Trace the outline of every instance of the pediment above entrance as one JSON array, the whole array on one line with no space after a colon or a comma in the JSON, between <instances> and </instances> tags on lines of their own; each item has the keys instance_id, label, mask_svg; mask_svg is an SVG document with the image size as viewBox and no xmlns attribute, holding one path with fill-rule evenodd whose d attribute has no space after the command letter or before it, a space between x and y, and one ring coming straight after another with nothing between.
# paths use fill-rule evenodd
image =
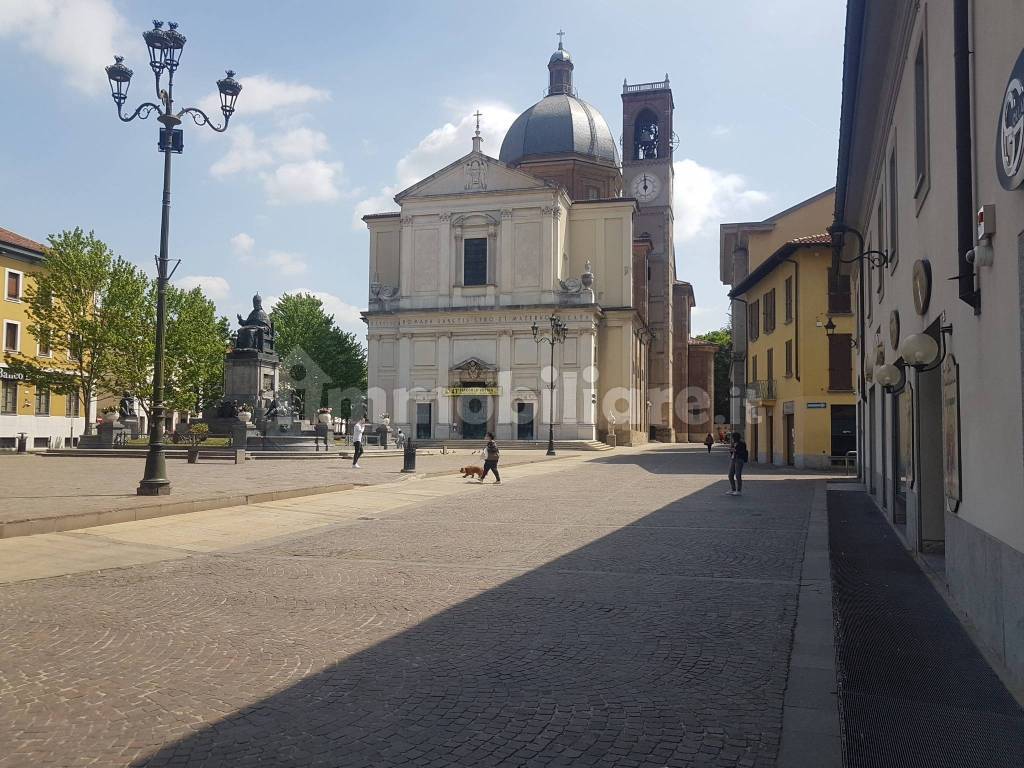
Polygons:
<instances>
[{"instance_id":1,"label":"pediment above entrance","mask_svg":"<svg viewBox=\"0 0 1024 768\"><path fill-rule=\"evenodd\" d=\"M475 357L471 357L452 367L449 371L451 381L456 383L467 382L481 382L490 383L495 381L497 376L497 366L488 363Z\"/></svg>"},{"instance_id":2,"label":"pediment above entrance","mask_svg":"<svg viewBox=\"0 0 1024 768\"><path fill-rule=\"evenodd\" d=\"M553 185L534 176L510 167L498 160L482 153L474 151L419 182L398 193L394 199L400 204L407 200L425 197L470 194L478 192L490 192L551 189Z\"/></svg>"}]
</instances>

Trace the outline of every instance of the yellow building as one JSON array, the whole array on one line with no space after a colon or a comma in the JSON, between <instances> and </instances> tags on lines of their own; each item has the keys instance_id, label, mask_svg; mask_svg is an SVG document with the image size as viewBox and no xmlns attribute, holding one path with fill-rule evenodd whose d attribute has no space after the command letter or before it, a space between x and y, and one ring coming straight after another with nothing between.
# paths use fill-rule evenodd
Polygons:
<instances>
[{"instance_id":1,"label":"yellow building","mask_svg":"<svg viewBox=\"0 0 1024 768\"><path fill-rule=\"evenodd\" d=\"M77 396L67 396L51 392L8 370L8 363L16 354L58 361L67 354L65 349L52 349L49 344L36 338L30 333L25 292L43 260L45 246L0 227L0 270L3 274L3 292L0 304L0 330L2 334L2 348L0 352L0 450L16 450L19 436L24 436L29 450L73 446L85 428L85 412Z\"/></svg>"},{"instance_id":2,"label":"yellow building","mask_svg":"<svg viewBox=\"0 0 1024 768\"><path fill-rule=\"evenodd\" d=\"M734 346L743 368L742 390L745 433L752 461L809 468L827 468L855 448L856 422L852 358L853 319L849 278L844 275L833 281L831 237L824 231L831 221L833 194L831 190L760 224L771 224L758 231L750 231L744 241L749 272L735 283L729 297L745 311L734 313L734 325L741 323L740 343Z\"/></svg>"}]
</instances>

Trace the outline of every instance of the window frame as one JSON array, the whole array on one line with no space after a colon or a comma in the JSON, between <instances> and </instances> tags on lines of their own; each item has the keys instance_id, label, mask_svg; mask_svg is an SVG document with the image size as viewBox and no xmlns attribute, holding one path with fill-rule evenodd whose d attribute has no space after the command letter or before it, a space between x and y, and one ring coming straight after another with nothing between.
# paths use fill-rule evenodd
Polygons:
<instances>
[{"instance_id":1,"label":"window frame","mask_svg":"<svg viewBox=\"0 0 1024 768\"><path fill-rule=\"evenodd\" d=\"M888 253L890 274L894 274L899 255L898 248L899 226L898 219L899 215L898 172L895 137L894 135L893 144L889 154L888 179L888 185L889 205L888 209L889 223L889 249Z\"/></svg>"},{"instance_id":2,"label":"window frame","mask_svg":"<svg viewBox=\"0 0 1024 768\"><path fill-rule=\"evenodd\" d=\"M793 339L789 339L785 341L784 347L785 367L785 378L791 378L794 376L793 357Z\"/></svg>"},{"instance_id":3,"label":"window frame","mask_svg":"<svg viewBox=\"0 0 1024 768\"><path fill-rule=\"evenodd\" d=\"M884 241L885 231L884 211L885 193L884 187L880 187L877 201L876 220L876 230L878 241L878 251L886 252ZM878 268L878 277L876 289L880 302L884 298L885 290L885 265L879 262Z\"/></svg>"},{"instance_id":4,"label":"window frame","mask_svg":"<svg viewBox=\"0 0 1024 768\"><path fill-rule=\"evenodd\" d=\"M751 302L748 308L748 337L750 341L754 341L760 337L760 300L756 300Z\"/></svg>"},{"instance_id":5,"label":"window frame","mask_svg":"<svg viewBox=\"0 0 1024 768\"><path fill-rule=\"evenodd\" d=\"M50 343L49 334L41 333L36 339L36 356L39 358L52 358L53 354L52 344ZM44 343L46 344L44 349Z\"/></svg>"},{"instance_id":6,"label":"window frame","mask_svg":"<svg viewBox=\"0 0 1024 768\"><path fill-rule=\"evenodd\" d=\"M463 239L462 258L462 285L465 287L480 287L488 285L490 277L488 260L489 258L489 252L488 237L468 237ZM467 282L467 264L468 248L470 243L483 242L483 278L482 282ZM473 254L475 259L481 254Z\"/></svg>"},{"instance_id":7,"label":"window frame","mask_svg":"<svg viewBox=\"0 0 1024 768\"><path fill-rule=\"evenodd\" d=\"M2 379L0 382L0 415L18 415L18 389L19 381L16 379ZM7 391L13 392L13 405L12 409L8 409L7 405Z\"/></svg>"},{"instance_id":8,"label":"window frame","mask_svg":"<svg viewBox=\"0 0 1024 768\"><path fill-rule=\"evenodd\" d=\"M930 96L928 84L928 59L926 14L922 11L922 27L917 39L912 67L914 88L913 94L915 179L914 188L914 197L919 212L930 188L930 133L929 126Z\"/></svg>"},{"instance_id":9,"label":"window frame","mask_svg":"<svg viewBox=\"0 0 1024 768\"><path fill-rule=\"evenodd\" d=\"M73 362L81 362L81 357L76 355L74 350L74 346L75 334L70 334L68 340L67 357L68 361Z\"/></svg>"},{"instance_id":10,"label":"window frame","mask_svg":"<svg viewBox=\"0 0 1024 768\"><path fill-rule=\"evenodd\" d=\"M11 268L4 268L4 292L3 296L4 300L14 303L22 303L24 295L25 283L25 272ZM11 275L18 275L18 295L13 297L8 294L9 283Z\"/></svg>"},{"instance_id":11,"label":"window frame","mask_svg":"<svg viewBox=\"0 0 1024 768\"><path fill-rule=\"evenodd\" d=\"M72 390L65 395L65 414L66 418L81 418L81 399L78 390Z\"/></svg>"},{"instance_id":12,"label":"window frame","mask_svg":"<svg viewBox=\"0 0 1024 768\"><path fill-rule=\"evenodd\" d=\"M49 388L36 385L34 395L34 415L40 417L49 417L51 414L52 401L51 403L51 392ZM45 413L40 408L41 403L45 401Z\"/></svg>"},{"instance_id":13,"label":"window frame","mask_svg":"<svg viewBox=\"0 0 1024 768\"><path fill-rule=\"evenodd\" d=\"M21 323L16 320L5 319L3 323L3 352L10 352L20 353L22 336L21 331ZM8 346L7 340L8 334L8 326L16 328L16 341L14 346Z\"/></svg>"},{"instance_id":14,"label":"window frame","mask_svg":"<svg viewBox=\"0 0 1024 768\"><path fill-rule=\"evenodd\" d=\"M785 278L784 287L784 324L792 323L794 319L793 307L794 297L794 278L791 276Z\"/></svg>"}]
</instances>

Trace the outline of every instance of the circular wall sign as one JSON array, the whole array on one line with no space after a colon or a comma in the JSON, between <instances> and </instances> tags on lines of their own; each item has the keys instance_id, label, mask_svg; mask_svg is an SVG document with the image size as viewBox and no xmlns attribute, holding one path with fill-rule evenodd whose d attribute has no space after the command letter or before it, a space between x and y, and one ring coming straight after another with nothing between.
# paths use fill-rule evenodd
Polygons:
<instances>
[{"instance_id":1,"label":"circular wall sign","mask_svg":"<svg viewBox=\"0 0 1024 768\"><path fill-rule=\"evenodd\" d=\"M894 309L890 311L889 324L889 337L891 346L894 350L898 350L900 341L900 316L898 310Z\"/></svg>"},{"instance_id":2,"label":"circular wall sign","mask_svg":"<svg viewBox=\"0 0 1024 768\"><path fill-rule=\"evenodd\" d=\"M997 128L995 153L997 173L1001 184L1006 190L1014 190L1024 184L1024 51L1022 51L1017 60L1011 73L1005 90Z\"/></svg>"},{"instance_id":3,"label":"circular wall sign","mask_svg":"<svg viewBox=\"0 0 1024 768\"><path fill-rule=\"evenodd\" d=\"M921 259L914 262L912 273L913 295L916 312L921 315L926 313L929 305L932 286L932 278L929 260Z\"/></svg>"}]
</instances>

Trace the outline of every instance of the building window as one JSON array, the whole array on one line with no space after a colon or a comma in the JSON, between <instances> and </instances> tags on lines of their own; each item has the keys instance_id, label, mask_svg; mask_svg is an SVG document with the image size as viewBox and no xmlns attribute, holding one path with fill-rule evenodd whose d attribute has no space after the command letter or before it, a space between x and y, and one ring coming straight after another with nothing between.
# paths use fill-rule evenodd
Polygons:
<instances>
[{"instance_id":1,"label":"building window","mask_svg":"<svg viewBox=\"0 0 1024 768\"><path fill-rule=\"evenodd\" d=\"M793 341L788 339L785 343L785 376L790 379L793 375Z\"/></svg>"},{"instance_id":2,"label":"building window","mask_svg":"<svg viewBox=\"0 0 1024 768\"><path fill-rule=\"evenodd\" d=\"M884 195L884 190L880 188L877 210L877 217L876 224L877 226L878 250L885 252L884 237L885 233L884 224L884 209L883 205ZM877 289L880 299L884 296L885 266L879 263L878 272L878 282Z\"/></svg>"},{"instance_id":3,"label":"building window","mask_svg":"<svg viewBox=\"0 0 1024 768\"><path fill-rule=\"evenodd\" d=\"M34 411L36 416L50 416L50 391L46 388L37 386L35 390L35 407Z\"/></svg>"},{"instance_id":4,"label":"building window","mask_svg":"<svg viewBox=\"0 0 1024 768\"><path fill-rule=\"evenodd\" d=\"M586 189L587 198L593 200L601 198L600 190L596 187L592 186L588 186Z\"/></svg>"},{"instance_id":5,"label":"building window","mask_svg":"<svg viewBox=\"0 0 1024 768\"><path fill-rule=\"evenodd\" d=\"M0 390L2 390L2 402L0 402L0 413L7 415L17 414L18 406L17 398L18 394L18 385L16 381L10 380L3 380L0 384Z\"/></svg>"},{"instance_id":6,"label":"building window","mask_svg":"<svg viewBox=\"0 0 1024 768\"><path fill-rule=\"evenodd\" d=\"M658 118L652 110L645 108L638 115L634 123L634 160L654 159L658 158L659 140L659 131Z\"/></svg>"},{"instance_id":7,"label":"building window","mask_svg":"<svg viewBox=\"0 0 1024 768\"><path fill-rule=\"evenodd\" d=\"M763 301L764 327L764 333L769 334L774 331L776 324L776 314L775 310L776 304L776 292L774 288L764 294Z\"/></svg>"},{"instance_id":8,"label":"building window","mask_svg":"<svg viewBox=\"0 0 1024 768\"><path fill-rule=\"evenodd\" d=\"M82 345L80 337L77 335L73 334L69 337L68 350L68 359L72 361L81 361Z\"/></svg>"},{"instance_id":9,"label":"building window","mask_svg":"<svg viewBox=\"0 0 1024 768\"><path fill-rule=\"evenodd\" d=\"M748 339L755 340L760 336L760 301L754 301L749 305L748 318Z\"/></svg>"},{"instance_id":10,"label":"building window","mask_svg":"<svg viewBox=\"0 0 1024 768\"><path fill-rule=\"evenodd\" d=\"M758 381L758 369L757 356L753 355L751 358L751 374L750 381Z\"/></svg>"},{"instance_id":11,"label":"building window","mask_svg":"<svg viewBox=\"0 0 1024 768\"><path fill-rule=\"evenodd\" d=\"M829 391L852 391L852 371L851 338L850 334L842 334L836 333L828 337L829 353Z\"/></svg>"},{"instance_id":12,"label":"building window","mask_svg":"<svg viewBox=\"0 0 1024 768\"><path fill-rule=\"evenodd\" d=\"M793 321L793 277L787 277L785 281L785 322L788 323Z\"/></svg>"},{"instance_id":13,"label":"building window","mask_svg":"<svg viewBox=\"0 0 1024 768\"><path fill-rule=\"evenodd\" d=\"M770 381L774 379L774 361L773 348L769 348L766 352L766 379Z\"/></svg>"},{"instance_id":14,"label":"building window","mask_svg":"<svg viewBox=\"0 0 1024 768\"><path fill-rule=\"evenodd\" d=\"M888 166L889 220L889 249L888 253L890 270L895 268L898 252L898 192L895 147L890 154Z\"/></svg>"},{"instance_id":15,"label":"building window","mask_svg":"<svg viewBox=\"0 0 1024 768\"><path fill-rule=\"evenodd\" d=\"M72 391L66 395L66 417L71 418L78 418L80 415L80 399L78 391Z\"/></svg>"},{"instance_id":16,"label":"building window","mask_svg":"<svg viewBox=\"0 0 1024 768\"><path fill-rule=\"evenodd\" d=\"M45 332L40 332L37 342L37 356L42 357L52 357L52 351L49 338L49 334Z\"/></svg>"},{"instance_id":17,"label":"building window","mask_svg":"<svg viewBox=\"0 0 1024 768\"><path fill-rule=\"evenodd\" d=\"M5 294L5 298L14 301L20 301L22 297L23 277L23 273L15 270L6 269Z\"/></svg>"},{"instance_id":18,"label":"building window","mask_svg":"<svg viewBox=\"0 0 1024 768\"><path fill-rule=\"evenodd\" d=\"M929 164L928 149L928 100L925 43L925 34L921 35L914 61L914 85L915 169L916 174L915 187L915 199L922 198L927 188Z\"/></svg>"},{"instance_id":19,"label":"building window","mask_svg":"<svg viewBox=\"0 0 1024 768\"><path fill-rule=\"evenodd\" d=\"M20 351L20 324L15 321L5 321L4 326L4 350L14 352Z\"/></svg>"},{"instance_id":20,"label":"building window","mask_svg":"<svg viewBox=\"0 0 1024 768\"><path fill-rule=\"evenodd\" d=\"M487 238L466 238L464 242L464 268L463 285L469 286L487 285Z\"/></svg>"},{"instance_id":21,"label":"building window","mask_svg":"<svg viewBox=\"0 0 1024 768\"><path fill-rule=\"evenodd\" d=\"M852 310L852 296L850 275L840 273L837 277L830 268L828 283L828 314L849 314ZM868 272L870 284L870 267Z\"/></svg>"}]
</instances>

